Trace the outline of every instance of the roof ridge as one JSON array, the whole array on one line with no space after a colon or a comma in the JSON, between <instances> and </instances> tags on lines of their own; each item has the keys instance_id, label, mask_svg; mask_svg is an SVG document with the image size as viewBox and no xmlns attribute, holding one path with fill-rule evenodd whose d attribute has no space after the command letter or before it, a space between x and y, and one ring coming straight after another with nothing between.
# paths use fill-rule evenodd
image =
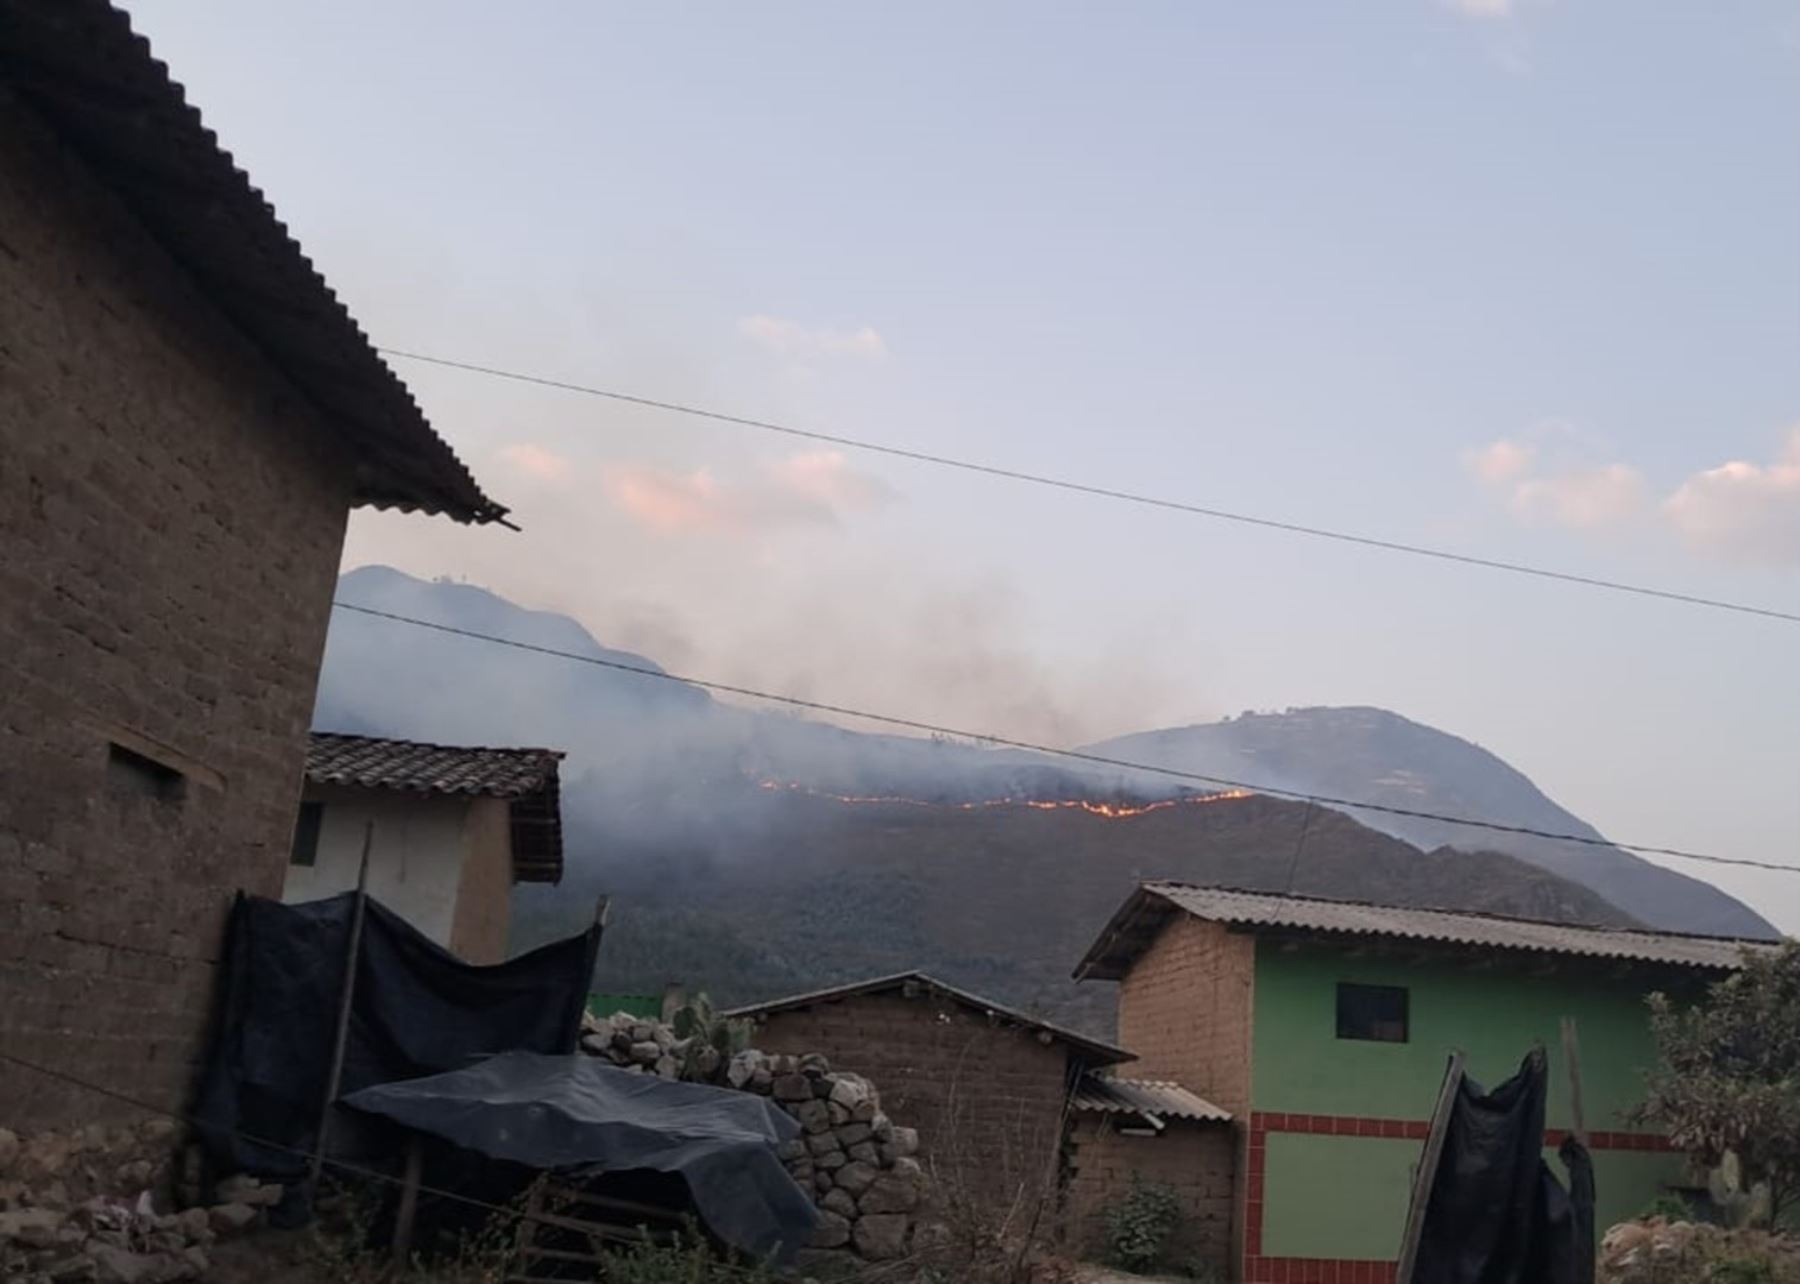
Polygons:
<instances>
[{"instance_id":1,"label":"roof ridge","mask_svg":"<svg viewBox=\"0 0 1800 1284\"><path fill-rule=\"evenodd\" d=\"M935 977L919 969L913 969L736 1006L720 1012L725 1017L749 1016L874 992L895 984L914 981L946 994L970 1006L984 1009L1018 1023L1033 1027L1069 1042L1111 1055L1116 1053L1119 1060L1134 1060L1136 1055L1123 1048L1043 1018L1038 1017Z\"/></svg>"},{"instance_id":2,"label":"roof ridge","mask_svg":"<svg viewBox=\"0 0 1800 1284\"><path fill-rule=\"evenodd\" d=\"M1718 943L1738 943L1750 945L1769 945L1769 939L1731 936L1644 927L1623 927L1535 918L1486 911L1403 904L1371 900L1327 897L1168 879L1146 881L1141 887L1159 894L1166 888L1335 906L1348 906L1406 913L1430 913L1465 919L1548 927L1564 930L1584 931L1616 937L1673 938Z\"/></svg>"},{"instance_id":3,"label":"roof ridge","mask_svg":"<svg viewBox=\"0 0 1800 1284\"><path fill-rule=\"evenodd\" d=\"M308 733L313 740L324 738L361 742L373 745L386 745L458 753L539 754L553 756L560 760L567 758L567 751L541 746L464 745L390 737L374 736L350 732L326 731L315 729Z\"/></svg>"}]
</instances>

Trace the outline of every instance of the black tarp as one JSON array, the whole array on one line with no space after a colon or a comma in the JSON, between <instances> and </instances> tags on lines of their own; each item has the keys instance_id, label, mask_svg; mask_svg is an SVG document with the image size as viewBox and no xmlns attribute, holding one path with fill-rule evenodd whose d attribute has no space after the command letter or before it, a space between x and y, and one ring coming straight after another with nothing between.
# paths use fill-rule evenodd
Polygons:
<instances>
[{"instance_id":1,"label":"black tarp","mask_svg":"<svg viewBox=\"0 0 1800 1284\"><path fill-rule=\"evenodd\" d=\"M510 1051L463 1070L368 1088L347 1097L344 1103L493 1159L564 1173L572 1178L637 1170L676 1174L684 1180L701 1219L725 1243L759 1259L785 1261L801 1246L817 1219L812 1199L793 1180L778 1158L776 1147L801 1135L798 1123L770 1102L753 1094L669 1080L617 1068L585 1055L550 1056Z\"/></svg>"},{"instance_id":2,"label":"black tarp","mask_svg":"<svg viewBox=\"0 0 1800 1284\"><path fill-rule=\"evenodd\" d=\"M1453 1104L1440 1161L1430 1189L1412 1284L1589 1284L1593 1277L1593 1179L1585 1149L1570 1138L1561 1153L1571 1170L1572 1191L1565 1191L1542 1157L1547 1075L1544 1054L1539 1050L1529 1054L1515 1075L1488 1093L1472 1080L1462 1080Z\"/></svg>"},{"instance_id":3,"label":"black tarp","mask_svg":"<svg viewBox=\"0 0 1800 1284\"><path fill-rule=\"evenodd\" d=\"M220 1170L289 1181L305 1171L326 1090L356 896L349 893L295 906L240 894L230 916L211 1051L195 1108L210 1157ZM481 967L459 960L371 898L367 903L340 1093L461 1068L503 1050L567 1053L575 1048L599 939L596 928L497 965ZM328 1153L339 1158L356 1155L355 1131L334 1128Z\"/></svg>"}]
</instances>

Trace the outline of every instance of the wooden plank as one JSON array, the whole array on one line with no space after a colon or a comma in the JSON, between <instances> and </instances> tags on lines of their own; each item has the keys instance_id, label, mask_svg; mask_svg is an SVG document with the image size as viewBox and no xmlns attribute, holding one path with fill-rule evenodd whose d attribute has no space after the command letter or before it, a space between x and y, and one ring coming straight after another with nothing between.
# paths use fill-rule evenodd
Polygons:
<instances>
[{"instance_id":1,"label":"wooden plank","mask_svg":"<svg viewBox=\"0 0 1800 1284\"><path fill-rule=\"evenodd\" d=\"M323 1166L332 1112L341 1084L367 900L366 890L372 843L373 821L366 823L350 934L345 956L345 972L340 997L333 1048L310 1168L309 1184L316 1188Z\"/></svg>"},{"instance_id":2,"label":"wooden plank","mask_svg":"<svg viewBox=\"0 0 1800 1284\"><path fill-rule=\"evenodd\" d=\"M417 1131L408 1134L403 1180L392 1239L392 1260L396 1269L404 1269L411 1252L421 1180L422 1140Z\"/></svg>"},{"instance_id":3,"label":"wooden plank","mask_svg":"<svg viewBox=\"0 0 1800 1284\"><path fill-rule=\"evenodd\" d=\"M1431 1191L1441 1158L1448 1125L1464 1075L1465 1054L1457 1049L1450 1057L1415 1177L1396 1275L1396 1284L1413 1284L1418 1250Z\"/></svg>"},{"instance_id":4,"label":"wooden plank","mask_svg":"<svg viewBox=\"0 0 1800 1284\"><path fill-rule=\"evenodd\" d=\"M1579 1055L1578 1034L1575 1019L1564 1016L1561 1020L1561 1034L1563 1053L1570 1084L1570 1104L1572 1131L1575 1138L1583 1147L1587 1147L1589 1140L1585 1125Z\"/></svg>"}]
</instances>

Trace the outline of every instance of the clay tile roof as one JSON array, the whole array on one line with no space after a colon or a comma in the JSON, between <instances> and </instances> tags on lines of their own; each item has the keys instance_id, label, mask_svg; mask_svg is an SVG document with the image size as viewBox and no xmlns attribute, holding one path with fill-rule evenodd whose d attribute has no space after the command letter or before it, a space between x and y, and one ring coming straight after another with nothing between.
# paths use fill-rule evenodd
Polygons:
<instances>
[{"instance_id":1,"label":"clay tile roof","mask_svg":"<svg viewBox=\"0 0 1800 1284\"><path fill-rule=\"evenodd\" d=\"M487 498L448 445L436 434L400 379L392 373L257 188L235 164L123 12L103 0L0 0L0 87L36 112L190 276L200 290L320 412L354 454L357 504L445 514L464 522L498 522L508 510Z\"/></svg>"},{"instance_id":2,"label":"clay tile roof","mask_svg":"<svg viewBox=\"0 0 1800 1284\"><path fill-rule=\"evenodd\" d=\"M922 972L910 971L738 1007L720 1015L735 1018L757 1018L783 1011L872 994L897 993L932 994L1003 1023L1032 1031L1049 1041L1061 1042L1082 1053L1089 1064L1098 1066L1135 1059L1132 1053L1034 1017L936 979Z\"/></svg>"},{"instance_id":3,"label":"clay tile roof","mask_svg":"<svg viewBox=\"0 0 1800 1284\"><path fill-rule=\"evenodd\" d=\"M315 784L394 790L443 795L482 796L509 800L515 881L559 883L563 870L559 765L565 755L550 749L449 746L337 733L313 732L306 761L306 779Z\"/></svg>"},{"instance_id":4,"label":"clay tile roof","mask_svg":"<svg viewBox=\"0 0 1800 1284\"><path fill-rule=\"evenodd\" d=\"M1111 1114L1126 1113L1140 1115L1158 1128L1162 1119L1173 1118L1210 1122L1228 1122L1232 1117L1230 1113L1174 1082L1117 1078L1090 1072L1082 1077L1072 1095L1071 1104L1077 1110Z\"/></svg>"},{"instance_id":5,"label":"clay tile roof","mask_svg":"<svg viewBox=\"0 0 1800 1284\"><path fill-rule=\"evenodd\" d=\"M1181 913L1251 931L1343 937L1364 937L1551 955L1576 956L1646 964L1724 970L1739 968L1746 950L1770 949L1770 942L1674 933L1581 926L1469 912L1401 907L1163 882L1144 883L1115 915L1075 971L1080 979L1120 979L1170 916Z\"/></svg>"}]
</instances>

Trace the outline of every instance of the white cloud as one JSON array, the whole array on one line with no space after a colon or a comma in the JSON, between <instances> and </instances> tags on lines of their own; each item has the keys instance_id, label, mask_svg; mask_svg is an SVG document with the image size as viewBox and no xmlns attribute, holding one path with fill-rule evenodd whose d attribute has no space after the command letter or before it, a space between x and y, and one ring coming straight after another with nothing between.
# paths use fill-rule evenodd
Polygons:
<instances>
[{"instance_id":1,"label":"white cloud","mask_svg":"<svg viewBox=\"0 0 1800 1284\"><path fill-rule=\"evenodd\" d=\"M760 314L741 318L738 323L738 332L780 356L802 360L829 357L853 357L878 359L887 356L887 346L879 332L867 325L849 329L825 327L808 327L796 321Z\"/></svg>"},{"instance_id":2,"label":"white cloud","mask_svg":"<svg viewBox=\"0 0 1800 1284\"><path fill-rule=\"evenodd\" d=\"M1597 529L1614 526L1637 515L1644 507L1646 488L1642 475L1630 466L1616 463L1597 467L1567 470L1549 475L1523 478L1514 485L1510 499L1513 510L1526 519L1581 529Z\"/></svg>"},{"instance_id":3,"label":"white cloud","mask_svg":"<svg viewBox=\"0 0 1800 1284\"><path fill-rule=\"evenodd\" d=\"M1464 454L1464 466L1491 489L1503 496L1510 509L1522 520L1590 530L1616 525L1633 517L1645 507L1646 487L1642 474L1628 465L1617 463L1594 465L1561 455L1548 461L1535 441L1503 438ZM1549 423L1533 431L1540 437L1565 438L1573 435L1566 425Z\"/></svg>"},{"instance_id":4,"label":"white cloud","mask_svg":"<svg viewBox=\"0 0 1800 1284\"><path fill-rule=\"evenodd\" d=\"M1504 484L1520 479L1528 473L1536 457L1536 447L1532 444L1506 439L1499 439L1480 449L1466 452L1464 457L1465 465L1485 482L1497 485Z\"/></svg>"},{"instance_id":5,"label":"white cloud","mask_svg":"<svg viewBox=\"0 0 1800 1284\"><path fill-rule=\"evenodd\" d=\"M1686 479L1664 502L1662 512L1686 542L1702 551L1739 562L1800 566L1800 424L1789 430L1782 452L1767 466L1735 459Z\"/></svg>"},{"instance_id":6,"label":"white cloud","mask_svg":"<svg viewBox=\"0 0 1800 1284\"><path fill-rule=\"evenodd\" d=\"M631 463L608 468L603 480L603 491L616 508L646 528L667 535L734 534L806 525L832 525L851 512L872 508L892 498L892 490L878 478L853 470L839 451L814 451L794 455L764 467L758 477L724 482L705 469L684 473Z\"/></svg>"},{"instance_id":7,"label":"white cloud","mask_svg":"<svg viewBox=\"0 0 1800 1284\"><path fill-rule=\"evenodd\" d=\"M1451 8L1468 17L1481 20L1503 19L1511 16L1514 8L1511 0L1444 0Z\"/></svg>"},{"instance_id":8,"label":"white cloud","mask_svg":"<svg viewBox=\"0 0 1800 1284\"><path fill-rule=\"evenodd\" d=\"M572 470L570 460L536 443L521 442L503 447L498 452L499 458L512 469L533 480L552 483L564 481Z\"/></svg>"}]
</instances>

